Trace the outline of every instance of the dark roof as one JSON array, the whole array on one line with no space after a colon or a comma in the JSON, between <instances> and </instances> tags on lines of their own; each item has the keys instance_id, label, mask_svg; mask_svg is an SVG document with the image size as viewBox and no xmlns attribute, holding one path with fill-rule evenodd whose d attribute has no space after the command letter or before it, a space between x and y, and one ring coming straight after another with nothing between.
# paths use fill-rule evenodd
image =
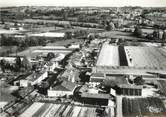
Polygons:
<instances>
[{"instance_id":1,"label":"dark roof","mask_svg":"<svg viewBox=\"0 0 166 117\"><path fill-rule=\"evenodd\" d=\"M53 90L66 91L73 91L77 85L76 84L69 81L64 80L61 84L57 85L54 87L53 86Z\"/></svg>"},{"instance_id":2,"label":"dark roof","mask_svg":"<svg viewBox=\"0 0 166 117\"><path fill-rule=\"evenodd\" d=\"M81 97L84 98L88 98L101 99L110 99L112 97L108 94L97 94L87 93L83 92L82 94L81 92Z\"/></svg>"}]
</instances>

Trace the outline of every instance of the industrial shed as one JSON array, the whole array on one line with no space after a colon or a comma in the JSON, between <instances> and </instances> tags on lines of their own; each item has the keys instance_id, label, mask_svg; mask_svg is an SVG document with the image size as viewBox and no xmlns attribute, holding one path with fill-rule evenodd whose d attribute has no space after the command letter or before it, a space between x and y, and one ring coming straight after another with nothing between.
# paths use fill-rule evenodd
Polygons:
<instances>
[{"instance_id":1,"label":"industrial shed","mask_svg":"<svg viewBox=\"0 0 166 117\"><path fill-rule=\"evenodd\" d=\"M134 86L136 85L132 86L134 85L120 84L122 85L118 85L118 87L116 91L117 94L127 96L141 96L142 94L142 88L144 87L140 86Z\"/></svg>"}]
</instances>

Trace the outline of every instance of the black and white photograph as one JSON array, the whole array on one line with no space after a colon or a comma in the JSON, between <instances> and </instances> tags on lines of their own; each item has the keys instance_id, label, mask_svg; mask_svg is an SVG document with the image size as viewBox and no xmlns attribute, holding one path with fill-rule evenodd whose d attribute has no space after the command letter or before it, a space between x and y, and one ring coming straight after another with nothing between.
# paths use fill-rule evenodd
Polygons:
<instances>
[{"instance_id":1,"label":"black and white photograph","mask_svg":"<svg viewBox=\"0 0 166 117\"><path fill-rule=\"evenodd\" d=\"M0 0L0 117L166 117L166 0Z\"/></svg>"}]
</instances>

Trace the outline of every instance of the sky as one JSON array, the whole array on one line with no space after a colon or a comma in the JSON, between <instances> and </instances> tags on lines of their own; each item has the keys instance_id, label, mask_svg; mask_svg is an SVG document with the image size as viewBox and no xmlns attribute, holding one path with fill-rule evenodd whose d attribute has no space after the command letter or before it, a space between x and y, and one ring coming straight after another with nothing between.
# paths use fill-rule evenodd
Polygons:
<instances>
[{"instance_id":1,"label":"sky","mask_svg":"<svg viewBox=\"0 0 166 117\"><path fill-rule=\"evenodd\" d=\"M166 7L166 0L0 0L0 7L11 6L100 6L109 7L116 6L116 7L123 6L134 6L151 7Z\"/></svg>"}]
</instances>

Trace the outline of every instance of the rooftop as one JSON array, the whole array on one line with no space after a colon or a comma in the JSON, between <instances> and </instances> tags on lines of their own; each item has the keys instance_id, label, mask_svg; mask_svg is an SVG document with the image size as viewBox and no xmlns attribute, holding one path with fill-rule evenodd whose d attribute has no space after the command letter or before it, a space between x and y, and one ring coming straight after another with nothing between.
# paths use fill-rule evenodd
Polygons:
<instances>
[{"instance_id":1,"label":"rooftop","mask_svg":"<svg viewBox=\"0 0 166 117\"><path fill-rule=\"evenodd\" d=\"M157 69L166 69L166 49L164 48L148 47L136 46L138 47L134 46L125 46L125 50L127 59L128 61L128 65L131 67L141 68L150 69L156 68Z\"/></svg>"},{"instance_id":2,"label":"rooftop","mask_svg":"<svg viewBox=\"0 0 166 117\"><path fill-rule=\"evenodd\" d=\"M94 73L90 76L93 77L104 77L104 74L102 73Z\"/></svg>"},{"instance_id":3,"label":"rooftop","mask_svg":"<svg viewBox=\"0 0 166 117\"><path fill-rule=\"evenodd\" d=\"M89 98L100 99L109 99L111 96L108 94L101 94L97 93L99 94L93 93L89 93L83 92L81 95L81 97L85 98Z\"/></svg>"},{"instance_id":4,"label":"rooftop","mask_svg":"<svg viewBox=\"0 0 166 117\"><path fill-rule=\"evenodd\" d=\"M118 46L115 46L107 44L103 44L102 48L98 57L97 63L96 66L119 66L120 62L119 64L119 57Z\"/></svg>"},{"instance_id":5,"label":"rooftop","mask_svg":"<svg viewBox=\"0 0 166 117\"><path fill-rule=\"evenodd\" d=\"M52 88L54 89L51 90L64 91L73 91L77 85L76 84L69 81L64 80L63 82L59 84Z\"/></svg>"},{"instance_id":6,"label":"rooftop","mask_svg":"<svg viewBox=\"0 0 166 117\"><path fill-rule=\"evenodd\" d=\"M28 80L33 82L34 81L38 79L38 78L44 74L43 72L41 73L37 73L35 72L33 73L26 78Z\"/></svg>"}]
</instances>

